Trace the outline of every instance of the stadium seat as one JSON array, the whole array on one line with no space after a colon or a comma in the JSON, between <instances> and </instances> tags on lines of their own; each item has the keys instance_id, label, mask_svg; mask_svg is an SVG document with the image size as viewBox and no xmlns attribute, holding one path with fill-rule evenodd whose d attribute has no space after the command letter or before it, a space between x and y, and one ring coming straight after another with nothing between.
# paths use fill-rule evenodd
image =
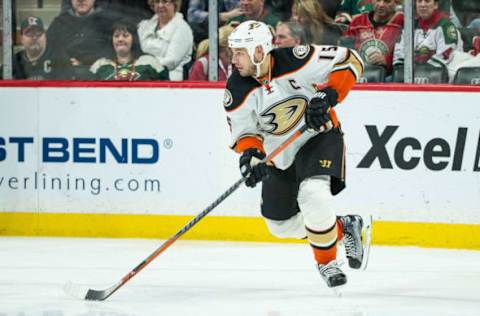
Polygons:
<instances>
[{"instance_id":1,"label":"stadium seat","mask_svg":"<svg viewBox=\"0 0 480 316\"><path fill-rule=\"evenodd\" d=\"M385 67L374 65L367 64L364 69L364 71L362 76L359 81L359 82L364 83L374 83L383 82L385 81L386 71Z\"/></svg>"},{"instance_id":2,"label":"stadium seat","mask_svg":"<svg viewBox=\"0 0 480 316\"><path fill-rule=\"evenodd\" d=\"M414 69L414 83L422 84L441 83L448 83L448 74L445 68L436 67L426 64L415 64ZM393 82L404 82L404 72L403 65L396 65L393 70Z\"/></svg>"},{"instance_id":3,"label":"stadium seat","mask_svg":"<svg viewBox=\"0 0 480 316\"><path fill-rule=\"evenodd\" d=\"M399 83L403 83L404 81L404 67L402 63L401 65L397 65L393 67L392 76L392 82Z\"/></svg>"},{"instance_id":4,"label":"stadium seat","mask_svg":"<svg viewBox=\"0 0 480 316\"><path fill-rule=\"evenodd\" d=\"M436 67L426 64L416 64L414 68L414 83L448 83L448 74L445 68Z\"/></svg>"},{"instance_id":5,"label":"stadium seat","mask_svg":"<svg viewBox=\"0 0 480 316\"><path fill-rule=\"evenodd\" d=\"M462 67L456 72L453 83L456 84L471 84L480 85L480 67Z\"/></svg>"}]
</instances>

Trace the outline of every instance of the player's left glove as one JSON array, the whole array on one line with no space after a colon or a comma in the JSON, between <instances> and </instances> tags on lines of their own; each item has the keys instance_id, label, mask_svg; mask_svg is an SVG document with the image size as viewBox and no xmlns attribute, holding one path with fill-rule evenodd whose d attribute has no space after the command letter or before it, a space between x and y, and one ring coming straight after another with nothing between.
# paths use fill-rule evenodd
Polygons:
<instances>
[{"instance_id":1,"label":"player's left glove","mask_svg":"<svg viewBox=\"0 0 480 316\"><path fill-rule=\"evenodd\" d=\"M306 110L305 115L305 120L308 127L317 131L323 126L327 123L331 121L330 108L335 106L337 103L337 98L338 96L335 90L327 87L327 88L321 90L314 94L309 103Z\"/></svg>"},{"instance_id":2,"label":"player's left glove","mask_svg":"<svg viewBox=\"0 0 480 316\"><path fill-rule=\"evenodd\" d=\"M239 165L240 163L240 169L242 176L246 178L245 184L249 187L255 187L257 183L261 181L267 174L268 165L264 162L260 162L267 156L263 152L256 148L251 148L244 151L240 158Z\"/></svg>"}]
</instances>

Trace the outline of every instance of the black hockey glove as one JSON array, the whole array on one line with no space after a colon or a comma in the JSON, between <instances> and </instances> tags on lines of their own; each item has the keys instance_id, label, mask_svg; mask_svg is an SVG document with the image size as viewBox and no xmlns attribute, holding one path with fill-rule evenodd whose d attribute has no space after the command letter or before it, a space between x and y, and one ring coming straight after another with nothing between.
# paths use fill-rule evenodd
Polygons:
<instances>
[{"instance_id":1,"label":"black hockey glove","mask_svg":"<svg viewBox=\"0 0 480 316\"><path fill-rule=\"evenodd\" d=\"M240 169L242 176L246 178L245 184L249 187L255 187L257 183L261 181L267 174L267 170L268 168L265 162L261 162L266 156L263 152L255 148L251 148L244 151L239 160Z\"/></svg>"},{"instance_id":2,"label":"black hockey glove","mask_svg":"<svg viewBox=\"0 0 480 316\"><path fill-rule=\"evenodd\" d=\"M305 114L305 120L308 127L317 131L324 125L330 121L331 121L330 108L335 106L337 103L337 95L336 91L331 88L326 88L321 90L314 94L307 107Z\"/></svg>"}]
</instances>

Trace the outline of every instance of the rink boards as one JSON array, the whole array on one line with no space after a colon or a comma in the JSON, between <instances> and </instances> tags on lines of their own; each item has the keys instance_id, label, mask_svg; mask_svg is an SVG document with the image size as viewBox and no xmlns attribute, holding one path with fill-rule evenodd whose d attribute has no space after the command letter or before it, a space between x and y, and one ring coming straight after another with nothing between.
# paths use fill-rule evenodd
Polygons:
<instances>
[{"instance_id":1,"label":"rink boards","mask_svg":"<svg viewBox=\"0 0 480 316\"><path fill-rule=\"evenodd\" d=\"M0 235L55 236L90 236L168 238L214 200L239 178L237 155L229 149L229 131L222 105L223 91L219 85L150 85L120 86L72 84L68 86L52 83L45 86L16 87L6 86L0 88ZM406 245L480 249L480 134L479 89L430 86L407 88L403 86L390 86L388 91L381 91L384 87L360 86L337 108L347 143L347 189L335 199L339 213L372 214L376 221L374 239L375 244ZM259 215L260 189L240 188L184 237L194 239L275 241L268 233Z\"/></svg>"}]
</instances>

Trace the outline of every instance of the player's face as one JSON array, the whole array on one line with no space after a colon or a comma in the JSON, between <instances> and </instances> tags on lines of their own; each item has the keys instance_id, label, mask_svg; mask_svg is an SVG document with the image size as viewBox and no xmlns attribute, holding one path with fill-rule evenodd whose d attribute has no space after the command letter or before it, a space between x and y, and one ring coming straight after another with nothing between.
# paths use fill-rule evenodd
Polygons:
<instances>
[{"instance_id":1,"label":"player's face","mask_svg":"<svg viewBox=\"0 0 480 316\"><path fill-rule=\"evenodd\" d=\"M82 16L87 14L93 9L95 2L95 0L72 0L72 6L74 11L77 15Z\"/></svg>"},{"instance_id":2,"label":"player's face","mask_svg":"<svg viewBox=\"0 0 480 316\"><path fill-rule=\"evenodd\" d=\"M255 73L255 66L250 59L250 58L247 52L246 48L233 48L231 49L232 53L232 63L237 69L242 77L253 76Z\"/></svg>"},{"instance_id":3,"label":"player's face","mask_svg":"<svg viewBox=\"0 0 480 316\"><path fill-rule=\"evenodd\" d=\"M433 0L416 0L416 11L419 18L425 20L430 18L434 12L434 11L438 9L438 2L437 2Z\"/></svg>"},{"instance_id":4,"label":"player's face","mask_svg":"<svg viewBox=\"0 0 480 316\"><path fill-rule=\"evenodd\" d=\"M22 34L21 39L22 44L26 50L32 54L37 54L39 53L45 48L46 44L46 39L45 32L40 30L36 28L31 28Z\"/></svg>"},{"instance_id":5,"label":"player's face","mask_svg":"<svg viewBox=\"0 0 480 316\"><path fill-rule=\"evenodd\" d=\"M288 27L284 24L278 24L276 28L276 33L275 40L274 44L278 47L282 48L285 47L293 47L299 44L299 42L296 38L292 36Z\"/></svg>"},{"instance_id":6,"label":"player's face","mask_svg":"<svg viewBox=\"0 0 480 316\"><path fill-rule=\"evenodd\" d=\"M396 5L396 1L394 0L374 0L374 12L377 17L382 20L386 20L387 19L394 13Z\"/></svg>"},{"instance_id":7,"label":"player's face","mask_svg":"<svg viewBox=\"0 0 480 316\"><path fill-rule=\"evenodd\" d=\"M131 50L132 45L133 41L133 36L128 31L124 30L115 30L115 31L112 38L113 44L114 49L118 56L119 55L123 55L128 54Z\"/></svg>"}]
</instances>

